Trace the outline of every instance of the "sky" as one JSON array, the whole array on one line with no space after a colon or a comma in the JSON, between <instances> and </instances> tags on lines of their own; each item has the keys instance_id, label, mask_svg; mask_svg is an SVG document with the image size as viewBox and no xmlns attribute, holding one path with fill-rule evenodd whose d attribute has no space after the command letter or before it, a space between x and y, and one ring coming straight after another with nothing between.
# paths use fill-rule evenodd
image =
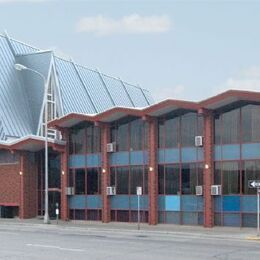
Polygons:
<instances>
[{"instance_id":1,"label":"sky","mask_svg":"<svg viewBox=\"0 0 260 260\"><path fill-rule=\"evenodd\" d=\"M156 101L168 98L199 101L229 89L238 89L260 91L260 1L243 0L235 1L209 0L205 1L143 0L98 0L92 1L84 0L0 0L0 33L7 31L10 37L43 49L53 49L57 55L70 59L89 68L98 69L106 74L118 77L130 83L136 84L150 91Z\"/></svg>"}]
</instances>

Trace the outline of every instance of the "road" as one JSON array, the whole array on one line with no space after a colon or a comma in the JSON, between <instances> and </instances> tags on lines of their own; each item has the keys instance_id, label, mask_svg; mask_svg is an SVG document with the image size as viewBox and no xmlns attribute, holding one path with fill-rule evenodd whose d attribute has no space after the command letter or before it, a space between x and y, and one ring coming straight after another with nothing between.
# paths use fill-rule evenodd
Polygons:
<instances>
[{"instance_id":1,"label":"road","mask_svg":"<svg viewBox=\"0 0 260 260\"><path fill-rule=\"evenodd\" d=\"M12 225L0 224L0 259L21 259L32 260L43 259L47 260L58 259L71 259L75 260L84 259L95 259L132 260L145 259L150 260L157 259L193 259L235 259L260 260L260 241L253 241L242 238L208 235L198 232L186 233L178 232L155 232L131 230L114 230L83 228L64 227L53 225Z\"/></svg>"}]
</instances>

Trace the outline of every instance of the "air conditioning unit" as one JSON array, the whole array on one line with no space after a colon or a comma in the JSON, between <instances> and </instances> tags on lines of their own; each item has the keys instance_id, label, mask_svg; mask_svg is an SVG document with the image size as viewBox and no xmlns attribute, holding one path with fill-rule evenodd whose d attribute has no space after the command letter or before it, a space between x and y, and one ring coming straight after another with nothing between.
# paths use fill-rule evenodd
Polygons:
<instances>
[{"instance_id":1,"label":"air conditioning unit","mask_svg":"<svg viewBox=\"0 0 260 260\"><path fill-rule=\"evenodd\" d=\"M216 196L221 195L222 191L221 193L221 185L212 185L211 188L211 195Z\"/></svg>"},{"instance_id":2,"label":"air conditioning unit","mask_svg":"<svg viewBox=\"0 0 260 260\"><path fill-rule=\"evenodd\" d=\"M110 143L108 143L107 146L107 152L110 153L117 151L116 150L116 143L114 142Z\"/></svg>"},{"instance_id":3,"label":"air conditioning unit","mask_svg":"<svg viewBox=\"0 0 260 260\"><path fill-rule=\"evenodd\" d=\"M70 196L75 194L74 189L74 187L66 187L66 195Z\"/></svg>"},{"instance_id":4,"label":"air conditioning unit","mask_svg":"<svg viewBox=\"0 0 260 260\"><path fill-rule=\"evenodd\" d=\"M116 188L114 186L110 186L106 188L107 194L109 196L116 195Z\"/></svg>"},{"instance_id":5,"label":"air conditioning unit","mask_svg":"<svg viewBox=\"0 0 260 260\"><path fill-rule=\"evenodd\" d=\"M196 195L198 196L202 196L203 194L203 186L196 186Z\"/></svg>"},{"instance_id":6,"label":"air conditioning unit","mask_svg":"<svg viewBox=\"0 0 260 260\"><path fill-rule=\"evenodd\" d=\"M202 147L203 145L203 136L195 136L195 146L198 147Z\"/></svg>"}]
</instances>

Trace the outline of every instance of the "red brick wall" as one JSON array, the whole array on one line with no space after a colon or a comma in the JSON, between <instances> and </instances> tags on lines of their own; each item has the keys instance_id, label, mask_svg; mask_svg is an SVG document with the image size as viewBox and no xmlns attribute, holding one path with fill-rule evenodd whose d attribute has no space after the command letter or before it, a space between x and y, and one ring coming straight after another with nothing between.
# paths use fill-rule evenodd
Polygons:
<instances>
[{"instance_id":1,"label":"red brick wall","mask_svg":"<svg viewBox=\"0 0 260 260\"><path fill-rule=\"evenodd\" d=\"M158 129L158 124L156 119L149 119L149 140L148 144L149 152L149 163L148 167L150 168L148 174L148 182L149 204L149 224L154 225L158 224L158 177L157 179L158 172L157 174L158 169L157 165L158 135L157 133Z\"/></svg>"},{"instance_id":2,"label":"red brick wall","mask_svg":"<svg viewBox=\"0 0 260 260\"><path fill-rule=\"evenodd\" d=\"M102 197L103 203L102 216L102 220L105 224L111 221L110 204L110 199L106 194L106 187L109 186L110 182L110 176L109 159L108 154L106 150L107 143L109 143L110 130L108 126L104 125L102 126L101 137L101 143L102 163L102 167L101 171L102 181Z\"/></svg>"},{"instance_id":3,"label":"red brick wall","mask_svg":"<svg viewBox=\"0 0 260 260\"><path fill-rule=\"evenodd\" d=\"M214 165L213 158L214 154L213 153L214 146L213 142L214 138L213 133L214 135L213 128L214 124L213 123L213 115L209 112L211 111L205 111L204 114L204 143L205 145L204 150L205 162L205 166L207 165L208 166L204 168L204 226L207 227L211 227L214 225L213 204L213 199L211 195L211 186L213 182Z\"/></svg>"},{"instance_id":4,"label":"red brick wall","mask_svg":"<svg viewBox=\"0 0 260 260\"><path fill-rule=\"evenodd\" d=\"M38 173L37 162L33 155L34 154L26 153L21 153L21 157L22 185L21 183L22 187L21 193L22 197L21 199L20 218L32 218L37 216L38 207L37 190L37 181Z\"/></svg>"},{"instance_id":5,"label":"red brick wall","mask_svg":"<svg viewBox=\"0 0 260 260\"><path fill-rule=\"evenodd\" d=\"M0 167L0 205L11 205L9 206L15 205L19 205L20 203L20 193L21 181L21 177L19 173L20 169L20 165L21 164L18 163L14 164L1 164Z\"/></svg>"},{"instance_id":6,"label":"red brick wall","mask_svg":"<svg viewBox=\"0 0 260 260\"><path fill-rule=\"evenodd\" d=\"M68 168L68 161L69 151L68 144L67 146L66 144L65 151L61 153L61 208L60 206L61 212L61 219L63 220L67 220L69 219L68 210L68 197L66 194L66 187L68 187L68 173L69 175ZM69 143L69 133L68 129L63 129L62 134L64 140L67 140L67 144Z\"/></svg>"}]
</instances>

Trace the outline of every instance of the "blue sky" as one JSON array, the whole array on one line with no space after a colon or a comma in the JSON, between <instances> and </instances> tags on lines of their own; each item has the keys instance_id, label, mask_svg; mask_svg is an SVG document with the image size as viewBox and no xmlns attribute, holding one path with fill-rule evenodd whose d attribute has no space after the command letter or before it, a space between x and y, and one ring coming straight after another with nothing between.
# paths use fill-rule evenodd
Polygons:
<instances>
[{"instance_id":1,"label":"blue sky","mask_svg":"<svg viewBox=\"0 0 260 260\"><path fill-rule=\"evenodd\" d=\"M227 89L243 89L260 91L260 1L212 1L162 1L145 0L97 1L21 0L0 0L0 31L7 30L10 36L14 38L44 49L54 49L60 55L71 58L76 62L91 68L97 68L103 72L125 80L150 90L156 100L171 98L190 100L200 100L216 94Z\"/></svg>"}]
</instances>

